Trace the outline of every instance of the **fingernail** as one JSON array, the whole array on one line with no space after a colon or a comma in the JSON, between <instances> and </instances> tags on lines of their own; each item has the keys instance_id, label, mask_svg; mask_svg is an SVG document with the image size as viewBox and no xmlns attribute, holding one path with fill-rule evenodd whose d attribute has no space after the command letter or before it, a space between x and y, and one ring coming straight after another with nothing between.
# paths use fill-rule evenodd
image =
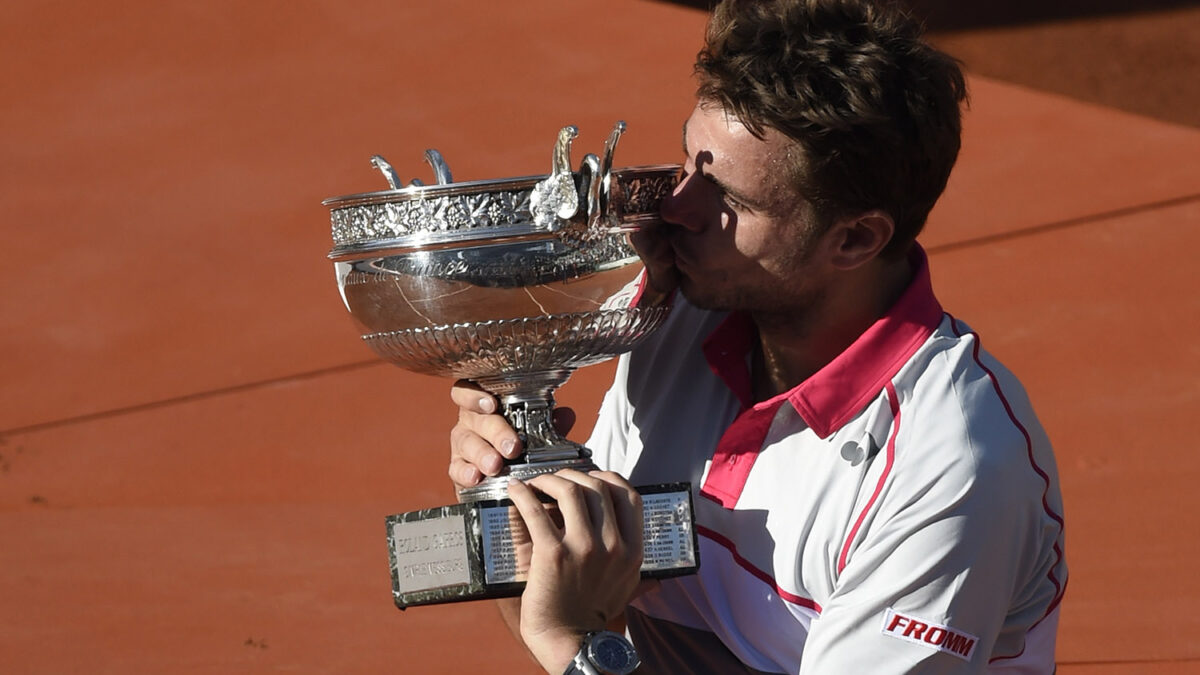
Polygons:
<instances>
[{"instance_id":1,"label":"fingernail","mask_svg":"<svg viewBox=\"0 0 1200 675\"><path fill-rule=\"evenodd\" d=\"M480 399L479 404L480 409L485 413L491 413L495 412L495 407L496 405L494 399L490 397L484 397Z\"/></svg>"},{"instance_id":2,"label":"fingernail","mask_svg":"<svg viewBox=\"0 0 1200 675\"><path fill-rule=\"evenodd\" d=\"M515 452L516 441L510 438L503 441L500 449L502 454L507 457L511 458L514 456Z\"/></svg>"}]
</instances>

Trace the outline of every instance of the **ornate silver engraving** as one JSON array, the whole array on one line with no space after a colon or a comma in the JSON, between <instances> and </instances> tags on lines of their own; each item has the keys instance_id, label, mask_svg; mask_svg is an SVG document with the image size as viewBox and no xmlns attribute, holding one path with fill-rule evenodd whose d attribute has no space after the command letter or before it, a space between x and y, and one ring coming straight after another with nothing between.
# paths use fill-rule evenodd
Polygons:
<instances>
[{"instance_id":1,"label":"ornate silver engraving","mask_svg":"<svg viewBox=\"0 0 1200 675\"><path fill-rule=\"evenodd\" d=\"M586 366L601 362L630 349L652 332L668 314L665 306L643 309L633 308L456 324L368 334L362 337L372 349L393 363L412 371L436 376L471 379Z\"/></svg>"},{"instance_id":2,"label":"ornate silver engraving","mask_svg":"<svg viewBox=\"0 0 1200 675\"><path fill-rule=\"evenodd\" d=\"M378 240L502 226L529 226L534 223L530 207L530 193L526 191L498 191L479 194L454 195L418 201L398 201L356 206L332 210L331 219L333 239L337 246L365 243Z\"/></svg>"}]
</instances>

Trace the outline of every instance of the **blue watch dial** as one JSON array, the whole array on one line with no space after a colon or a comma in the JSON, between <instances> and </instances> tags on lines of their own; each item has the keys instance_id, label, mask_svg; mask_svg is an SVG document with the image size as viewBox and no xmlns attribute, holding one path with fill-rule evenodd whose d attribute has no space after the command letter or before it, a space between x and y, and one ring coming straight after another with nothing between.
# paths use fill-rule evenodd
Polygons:
<instances>
[{"instance_id":1,"label":"blue watch dial","mask_svg":"<svg viewBox=\"0 0 1200 675\"><path fill-rule=\"evenodd\" d=\"M624 637L616 634L606 632L594 636L590 643L589 655L596 666L610 673L630 673L638 664L638 658L636 652Z\"/></svg>"}]
</instances>

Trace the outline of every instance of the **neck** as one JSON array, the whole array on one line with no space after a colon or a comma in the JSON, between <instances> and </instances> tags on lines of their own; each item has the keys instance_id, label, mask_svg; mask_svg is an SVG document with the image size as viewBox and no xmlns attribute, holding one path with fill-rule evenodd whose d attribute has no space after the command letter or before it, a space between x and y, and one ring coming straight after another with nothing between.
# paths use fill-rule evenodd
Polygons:
<instances>
[{"instance_id":1,"label":"neck","mask_svg":"<svg viewBox=\"0 0 1200 675\"><path fill-rule=\"evenodd\" d=\"M751 316L758 329L758 347L753 355L751 373L755 400L762 401L792 389L813 375L844 351L892 307L911 281L913 271L907 259L895 262L878 261L870 267L841 273L842 277L830 285L803 309L782 313L756 313Z\"/></svg>"}]
</instances>

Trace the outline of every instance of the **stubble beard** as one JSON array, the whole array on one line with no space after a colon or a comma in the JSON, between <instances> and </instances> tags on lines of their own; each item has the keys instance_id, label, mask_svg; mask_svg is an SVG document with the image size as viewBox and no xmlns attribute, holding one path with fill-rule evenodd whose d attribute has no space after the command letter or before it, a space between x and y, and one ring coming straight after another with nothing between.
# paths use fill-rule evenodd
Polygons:
<instances>
[{"instance_id":1,"label":"stubble beard","mask_svg":"<svg viewBox=\"0 0 1200 675\"><path fill-rule=\"evenodd\" d=\"M760 327L784 328L791 327L798 329L807 325L808 319L827 296L822 286L799 281L790 288L783 288L778 284L767 281L750 286L728 285L719 280L698 280L686 275L680 275L679 290L688 303L700 309L718 312L743 312L750 315Z\"/></svg>"},{"instance_id":2,"label":"stubble beard","mask_svg":"<svg viewBox=\"0 0 1200 675\"><path fill-rule=\"evenodd\" d=\"M798 335L809 333L811 317L816 315L827 294L822 285L800 277L790 284L784 284L769 274L751 284L730 282L728 276L709 273L706 278L695 278L681 271L679 278L679 290L688 303L700 309L718 312L743 312L749 315L760 329L773 332L780 331ZM816 250L816 243L824 229L811 227L796 243L793 254L780 263L781 268L803 270Z\"/></svg>"},{"instance_id":3,"label":"stubble beard","mask_svg":"<svg viewBox=\"0 0 1200 675\"><path fill-rule=\"evenodd\" d=\"M784 246L790 249L788 254L773 264L774 270L760 269L756 279L749 283L742 279L732 279L737 274L724 269L716 272L691 271L705 277L697 278L677 267L679 290L691 305L704 310L723 312L742 311L772 324L785 323L795 320L803 321L826 294L818 286L802 276L787 284L788 272L809 268L821 238L827 233L831 224L816 215L811 204L800 198L790 206L794 225L800 229L785 238Z\"/></svg>"}]
</instances>

